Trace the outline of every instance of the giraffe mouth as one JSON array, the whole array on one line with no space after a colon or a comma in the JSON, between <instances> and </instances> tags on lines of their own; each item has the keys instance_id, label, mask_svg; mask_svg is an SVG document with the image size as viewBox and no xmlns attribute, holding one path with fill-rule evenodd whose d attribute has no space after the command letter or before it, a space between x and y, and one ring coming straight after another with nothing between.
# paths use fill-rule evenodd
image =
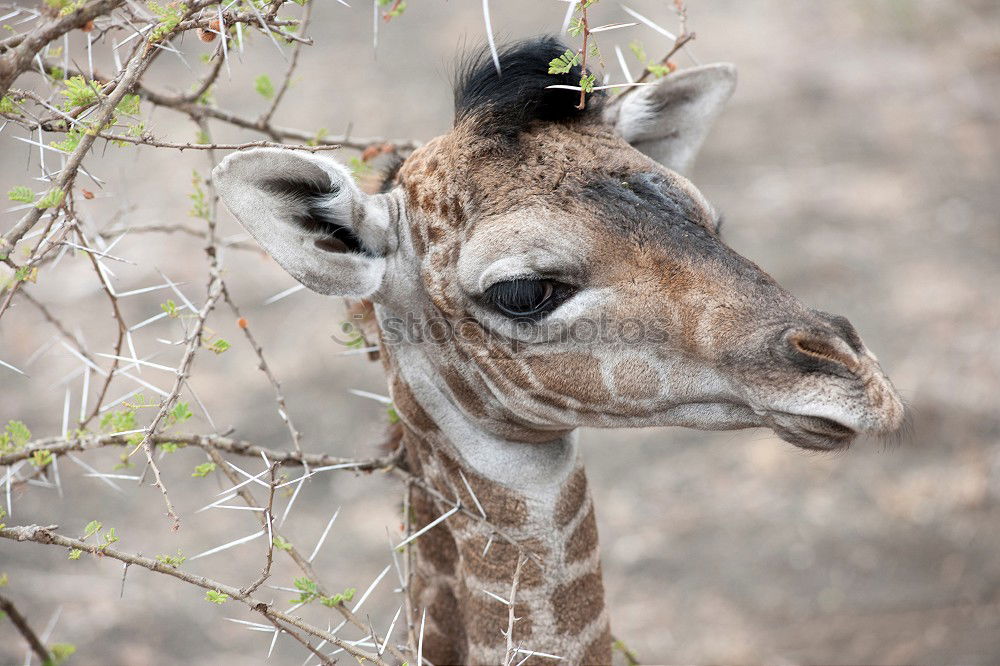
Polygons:
<instances>
[{"instance_id":1,"label":"giraffe mouth","mask_svg":"<svg viewBox=\"0 0 1000 666\"><path fill-rule=\"evenodd\" d=\"M829 418L781 412L770 412L765 418L766 424L782 439L798 447L811 450L830 451L848 448L857 436L857 431Z\"/></svg>"}]
</instances>

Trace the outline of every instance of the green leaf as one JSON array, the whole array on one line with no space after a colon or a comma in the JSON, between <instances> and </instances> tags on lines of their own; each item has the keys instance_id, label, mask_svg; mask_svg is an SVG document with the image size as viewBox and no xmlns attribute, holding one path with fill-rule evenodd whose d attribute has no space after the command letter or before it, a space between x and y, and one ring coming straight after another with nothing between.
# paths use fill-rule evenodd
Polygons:
<instances>
[{"instance_id":1,"label":"green leaf","mask_svg":"<svg viewBox=\"0 0 1000 666\"><path fill-rule=\"evenodd\" d=\"M95 534L101 530L103 526L101 522L96 520L91 520L85 528L83 539L84 540Z\"/></svg>"},{"instance_id":2,"label":"green leaf","mask_svg":"<svg viewBox=\"0 0 1000 666\"><path fill-rule=\"evenodd\" d=\"M191 476L194 477L205 477L209 474L215 471L216 467L216 463L212 462L206 462L196 466L194 471Z\"/></svg>"},{"instance_id":3,"label":"green leaf","mask_svg":"<svg viewBox=\"0 0 1000 666\"><path fill-rule=\"evenodd\" d=\"M40 469L50 464L54 459L53 454L48 450L36 450L32 452L32 457L29 459L31 464Z\"/></svg>"},{"instance_id":4,"label":"green leaf","mask_svg":"<svg viewBox=\"0 0 1000 666\"><path fill-rule=\"evenodd\" d=\"M162 311L166 313L169 317L173 318L178 315L176 304L173 300L168 299L165 303L161 303L160 307Z\"/></svg>"},{"instance_id":5,"label":"green leaf","mask_svg":"<svg viewBox=\"0 0 1000 666\"><path fill-rule=\"evenodd\" d=\"M11 188L9 192L7 192L7 198L13 201L19 201L22 203L30 203L35 200L35 193L31 191L31 188L23 185L18 185Z\"/></svg>"},{"instance_id":6,"label":"green leaf","mask_svg":"<svg viewBox=\"0 0 1000 666\"><path fill-rule=\"evenodd\" d=\"M273 545L278 548L284 551L290 551L294 545L279 535L275 535L272 540Z\"/></svg>"},{"instance_id":7,"label":"green leaf","mask_svg":"<svg viewBox=\"0 0 1000 666\"><path fill-rule=\"evenodd\" d=\"M564 54L550 61L548 72L550 74L564 74L569 73L572 68L580 62L579 54L567 49Z\"/></svg>"},{"instance_id":8,"label":"green leaf","mask_svg":"<svg viewBox=\"0 0 1000 666\"><path fill-rule=\"evenodd\" d=\"M160 562L176 569L188 559L184 555L183 557L181 550L178 548L176 556L163 554L157 555L155 559Z\"/></svg>"},{"instance_id":9,"label":"green leaf","mask_svg":"<svg viewBox=\"0 0 1000 666\"><path fill-rule=\"evenodd\" d=\"M298 603L302 604L311 602L318 597L318 587L317 583L306 577L300 577L293 580L293 584L301 593L299 597L292 600L292 603Z\"/></svg>"},{"instance_id":10,"label":"green leaf","mask_svg":"<svg viewBox=\"0 0 1000 666\"><path fill-rule=\"evenodd\" d=\"M53 141L49 143L51 146L59 150L66 152L72 152L77 148L84 135L84 132L78 128L74 127L68 131L64 140L60 142Z\"/></svg>"},{"instance_id":11,"label":"green leaf","mask_svg":"<svg viewBox=\"0 0 1000 666\"><path fill-rule=\"evenodd\" d=\"M30 188L23 186L14 186L8 193L9 200L18 202L29 203L34 200L34 193Z\"/></svg>"},{"instance_id":12,"label":"green leaf","mask_svg":"<svg viewBox=\"0 0 1000 666\"><path fill-rule=\"evenodd\" d=\"M588 74L581 77L580 82L580 86L584 92L589 93L593 92L594 86L596 79L596 75L592 74Z\"/></svg>"},{"instance_id":13,"label":"green leaf","mask_svg":"<svg viewBox=\"0 0 1000 666\"><path fill-rule=\"evenodd\" d=\"M101 549L103 549L120 540L116 533L115 528L111 527L104 535L104 540Z\"/></svg>"},{"instance_id":14,"label":"green leaf","mask_svg":"<svg viewBox=\"0 0 1000 666\"><path fill-rule=\"evenodd\" d=\"M220 354L228 350L232 346L229 342L223 339L217 339L208 347L210 351L214 352L216 354Z\"/></svg>"},{"instance_id":15,"label":"green leaf","mask_svg":"<svg viewBox=\"0 0 1000 666\"><path fill-rule=\"evenodd\" d=\"M307 577L299 577L294 579L293 583L296 589L305 592L315 593L318 589L318 584Z\"/></svg>"},{"instance_id":16,"label":"green leaf","mask_svg":"<svg viewBox=\"0 0 1000 666\"><path fill-rule=\"evenodd\" d=\"M100 425L102 429L112 433L119 432L124 432L137 429L137 425L135 413L133 410L126 409L105 414L101 419Z\"/></svg>"},{"instance_id":17,"label":"green leaf","mask_svg":"<svg viewBox=\"0 0 1000 666\"><path fill-rule=\"evenodd\" d=\"M63 201L64 193L59 187L51 189L40 199L35 204L35 208L40 209L45 209L58 206Z\"/></svg>"},{"instance_id":18,"label":"green leaf","mask_svg":"<svg viewBox=\"0 0 1000 666\"><path fill-rule=\"evenodd\" d=\"M31 432L22 421L10 420L6 427L6 433L10 436L11 440L16 446L21 447L26 446L30 440L31 436Z\"/></svg>"},{"instance_id":19,"label":"green leaf","mask_svg":"<svg viewBox=\"0 0 1000 666\"><path fill-rule=\"evenodd\" d=\"M21 421L9 421L5 429L0 435L0 453L11 453L16 452L24 448L30 440L31 436L30 430ZM0 519L6 514L0 508ZM16 275L16 279L22 279Z\"/></svg>"},{"instance_id":20,"label":"green leaf","mask_svg":"<svg viewBox=\"0 0 1000 666\"><path fill-rule=\"evenodd\" d=\"M187 446L187 444L182 442L163 442L158 445L161 450L165 453L174 453L178 450Z\"/></svg>"},{"instance_id":21,"label":"green leaf","mask_svg":"<svg viewBox=\"0 0 1000 666\"><path fill-rule=\"evenodd\" d=\"M0 97L0 112L5 113L17 113L14 100L8 96Z\"/></svg>"},{"instance_id":22,"label":"green leaf","mask_svg":"<svg viewBox=\"0 0 1000 666\"><path fill-rule=\"evenodd\" d=\"M144 122L140 121L133 125L129 125L126 131L126 135L140 138L145 131L145 126ZM115 145L123 146L128 145L128 142L120 141L115 141Z\"/></svg>"},{"instance_id":23,"label":"green leaf","mask_svg":"<svg viewBox=\"0 0 1000 666\"><path fill-rule=\"evenodd\" d=\"M81 555L83 551L77 548L75 548L69 551L68 559L73 560L79 560Z\"/></svg>"},{"instance_id":24,"label":"green leaf","mask_svg":"<svg viewBox=\"0 0 1000 666\"><path fill-rule=\"evenodd\" d=\"M37 278L38 268L29 266L21 266L15 270L14 279L16 281L25 281L36 282Z\"/></svg>"},{"instance_id":25,"label":"green leaf","mask_svg":"<svg viewBox=\"0 0 1000 666\"><path fill-rule=\"evenodd\" d=\"M672 70L669 65L652 63L647 66L647 70L654 75L654 78L661 78L670 74Z\"/></svg>"},{"instance_id":26,"label":"green leaf","mask_svg":"<svg viewBox=\"0 0 1000 666\"><path fill-rule=\"evenodd\" d=\"M85 4L85 0L46 0L47 4L54 9L58 9L59 16L67 16L82 8ZM53 55L51 48L49 55Z\"/></svg>"},{"instance_id":27,"label":"green leaf","mask_svg":"<svg viewBox=\"0 0 1000 666\"><path fill-rule=\"evenodd\" d=\"M333 607L342 603L349 602L353 599L356 593L356 588L348 588L343 593L339 593L329 597L320 597L320 603L327 607Z\"/></svg>"},{"instance_id":28,"label":"green leaf","mask_svg":"<svg viewBox=\"0 0 1000 666\"><path fill-rule=\"evenodd\" d=\"M211 209L206 194L201 186L202 180L197 171L192 171L192 184L195 191L189 197L193 203L191 210L189 210L189 215L203 219L207 221L211 218Z\"/></svg>"},{"instance_id":29,"label":"green leaf","mask_svg":"<svg viewBox=\"0 0 1000 666\"><path fill-rule=\"evenodd\" d=\"M229 595L218 590L206 590L205 600L220 605L224 603L229 599Z\"/></svg>"},{"instance_id":30,"label":"green leaf","mask_svg":"<svg viewBox=\"0 0 1000 666\"><path fill-rule=\"evenodd\" d=\"M189 408L189 404L185 402L178 402L169 414L173 421L174 426L175 425L186 422L187 420L191 418L192 414Z\"/></svg>"},{"instance_id":31,"label":"green leaf","mask_svg":"<svg viewBox=\"0 0 1000 666\"><path fill-rule=\"evenodd\" d=\"M140 96L137 94L126 94L118 104L115 112L128 115L138 115L140 111Z\"/></svg>"},{"instance_id":32,"label":"green leaf","mask_svg":"<svg viewBox=\"0 0 1000 666\"><path fill-rule=\"evenodd\" d=\"M584 29L584 25L581 18L574 18L571 22L567 30L568 34L574 37L577 37L581 35Z\"/></svg>"},{"instance_id":33,"label":"green leaf","mask_svg":"<svg viewBox=\"0 0 1000 666\"><path fill-rule=\"evenodd\" d=\"M270 78L266 74L262 74L255 79L255 91L266 99L272 99L275 94L274 86Z\"/></svg>"},{"instance_id":34,"label":"green leaf","mask_svg":"<svg viewBox=\"0 0 1000 666\"><path fill-rule=\"evenodd\" d=\"M56 643L49 646L49 651L51 658L44 666L58 666L65 661L76 652L76 646L69 643Z\"/></svg>"},{"instance_id":35,"label":"green leaf","mask_svg":"<svg viewBox=\"0 0 1000 666\"><path fill-rule=\"evenodd\" d=\"M64 110L71 110L78 107L88 107L96 103L98 97L99 85L94 81L89 81L79 74L63 81L65 89L59 92L67 99L63 105Z\"/></svg>"},{"instance_id":36,"label":"green leaf","mask_svg":"<svg viewBox=\"0 0 1000 666\"><path fill-rule=\"evenodd\" d=\"M154 29L150 32L149 43L155 43L162 40L174 31L183 18L188 9L187 5L183 4L178 5L171 3L165 6L151 0L147 5L153 13L157 16L160 21Z\"/></svg>"},{"instance_id":37,"label":"green leaf","mask_svg":"<svg viewBox=\"0 0 1000 666\"><path fill-rule=\"evenodd\" d=\"M647 56L643 46L641 42L638 41L634 41L629 44L629 48L635 57L641 62L645 64L647 60Z\"/></svg>"}]
</instances>

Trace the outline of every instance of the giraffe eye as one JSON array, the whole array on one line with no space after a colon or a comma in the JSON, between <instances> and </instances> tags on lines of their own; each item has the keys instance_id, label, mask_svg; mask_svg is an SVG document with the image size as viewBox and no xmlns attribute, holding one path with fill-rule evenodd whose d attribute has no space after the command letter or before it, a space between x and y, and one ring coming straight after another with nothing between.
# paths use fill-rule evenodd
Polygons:
<instances>
[{"instance_id":1,"label":"giraffe eye","mask_svg":"<svg viewBox=\"0 0 1000 666\"><path fill-rule=\"evenodd\" d=\"M514 319L536 321L550 313L571 295L571 288L567 285L550 280L540 279L515 279L492 285L485 293L485 297L503 314Z\"/></svg>"}]
</instances>

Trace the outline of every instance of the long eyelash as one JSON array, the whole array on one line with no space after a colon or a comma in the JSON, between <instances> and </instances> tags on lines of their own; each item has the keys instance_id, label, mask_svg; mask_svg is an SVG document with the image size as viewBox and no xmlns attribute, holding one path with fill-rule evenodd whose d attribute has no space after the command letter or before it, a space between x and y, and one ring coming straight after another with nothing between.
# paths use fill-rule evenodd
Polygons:
<instances>
[{"instance_id":1,"label":"long eyelash","mask_svg":"<svg viewBox=\"0 0 1000 666\"><path fill-rule=\"evenodd\" d=\"M572 286L547 279L529 278L520 278L494 284L484 294L486 299L505 316L516 320L536 322L547 316L573 295L576 291Z\"/></svg>"},{"instance_id":2,"label":"long eyelash","mask_svg":"<svg viewBox=\"0 0 1000 666\"><path fill-rule=\"evenodd\" d=\"M513 304L518 305L530 303L530 299L536 296L538 285L537 281L531 280L520 279L500 283L491 288L491 297L494 302L502 302L506 304Z\"/></svg>"}]
</instances>

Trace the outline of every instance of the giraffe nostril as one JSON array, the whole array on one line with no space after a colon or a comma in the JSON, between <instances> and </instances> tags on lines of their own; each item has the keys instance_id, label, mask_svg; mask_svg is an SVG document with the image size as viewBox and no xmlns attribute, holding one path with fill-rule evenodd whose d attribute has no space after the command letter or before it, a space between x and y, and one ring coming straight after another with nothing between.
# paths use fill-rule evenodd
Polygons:
<instances>
[{"instance_id":1,"label":"giraffe nostril","mask_svg":"<svg viewBox=\"0 0 1000 666\"><path fill-rule=\"evenodd\" d=\"M863 353L864 345L859 335L854 327L847 318L839 315L834 315L820 311L814 310L813 312L821 318L826 320L833 331L835 335L846 342L854 352Z\"/></svg>"},{"instance_id":2,"label":"giraffe nostril","mask_svg":"<svg viewBox=\"0 0 1000 666\"><path fill-rule=\"evenodd\" d=\"M822 372L855 379L859 365L857 357L849 343L831 331L823 331L811 329L792 329L785 330L781 339L781 348L784 356L802 370L809 372Z\"/></svg>"}]
</instances>

